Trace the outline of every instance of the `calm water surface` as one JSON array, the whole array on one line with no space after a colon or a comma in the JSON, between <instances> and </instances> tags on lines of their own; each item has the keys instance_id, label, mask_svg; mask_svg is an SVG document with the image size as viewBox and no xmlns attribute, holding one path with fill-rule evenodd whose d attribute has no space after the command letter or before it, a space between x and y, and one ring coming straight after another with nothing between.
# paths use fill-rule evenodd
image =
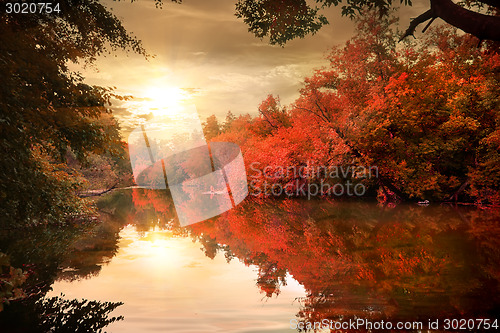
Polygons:
<instances>
[{"instance_id":1,"label":"calm water surface","mask_svg":"<svg viewBox=\"0 0 500 333\"><path fill-rule=\"evenodd\" d=\"M441 205L419 206L415 205L381 206L374 202L337 202L324 200L246 201L236 208L216 218L184 228L178 227L172 201L163 192L135 189L111 194L99 201L102 223L86 227L42 229L22 234L4 230L1 237L1 251L10 254L12 266L24 267L31 272L27 282L33 295L28 301L16 302L2 313L1 323L26 321L24 331L47 313L52 313L52 318L59 318L64 311L62 306L48 305L47 300L57 295L64 302L83 298L101 302L94 308L73 304L79 311L80 325L100 323L107 332L293 332L289 322L318 322L325 319L335 322L352 318L398 321L423 321L448 318L497 318L500 302L500 215L499 211ZM122 302L106 311L104 302ZM63 316L59 324L63 326L74 319ZM114 316L125 317L107 325L106 320Z\"/></svg>"},{"instance_id":2,"label":"calm water surface","mask_svg":"<svg viewBox=\"0 0 500 333\"><path fill-rule=\"evenodd\" d=\"M227 262L222 254L211 259L204 254L200 242L192 240L188 237L173 236L171 232L157 228L144 232L138 232L134 225L127 225L119 233L120 238L116 255L104 265L97 276L76 281L60 280L55 282L49 295L54 296L64 293L66 298L87 298L105 301L121 301L125 304L115 310L116 314L124 315L126 319L109 326L107 330L113 332L274 332L286 328L286 324L298 309L298 305L293 303L294 298L305 296L304 289L289 276L289 286L283 288L281 297L266 298L255 285L258 268L246 265L238 260Z\"/></svg>"}]
</instances>

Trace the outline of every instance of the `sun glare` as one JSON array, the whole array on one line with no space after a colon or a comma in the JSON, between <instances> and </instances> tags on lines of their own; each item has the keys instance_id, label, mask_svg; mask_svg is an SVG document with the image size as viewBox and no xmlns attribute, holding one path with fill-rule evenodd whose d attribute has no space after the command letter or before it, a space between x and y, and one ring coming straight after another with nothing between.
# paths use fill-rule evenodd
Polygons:
<instances>
[{"instance_id":1,"label":"sun glare","mask_svg":"<svg viewBox=\"0 0 500 333\"><path fill-rule=\"evenodd\" d=\"M184 90L180 88L176 87L153 87L145 90L144 95L145 100L144 105L147 108L156 116L169 115L171 114L190 98L189 94Z\"/></svg>"}]
</instances>

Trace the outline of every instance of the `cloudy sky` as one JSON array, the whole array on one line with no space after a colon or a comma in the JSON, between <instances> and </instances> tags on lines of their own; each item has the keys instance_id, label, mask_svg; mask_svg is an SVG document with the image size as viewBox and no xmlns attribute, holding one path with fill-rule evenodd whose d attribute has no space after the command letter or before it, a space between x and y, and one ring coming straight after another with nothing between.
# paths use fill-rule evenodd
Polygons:
<instances>
[{"instance_id":1,"label":"cloudy sky","mask_svg":"<svg viewBox=\"0 0 500 333\"><path fill-rule=\"evenodd\" d=\"M201 119L215 113L222 120L229 109L236 115L247 113L256 114L258 105L269 94L279 95L283 105L293 102L298 95L303 79L311 74L313 70L327 64L324 57L333 46L345 43L354 33L354 24L348 19L340 15L340 9L335 7L322 12L331 22L315 35L289 42L284 48L269 45L266 40L259 40L249 33L243 21L235 17L235 0L184 0L182 4L166 3L162 9L155 8L153 0L142 0L131 3L127 0L119 2L102 0L122 21L126 29L142 41L147 51L156 56L148 60L139 55L121 52L98 59L94 68L83 69L87 83L117 87L117 92L127 95L133 95L135 99L117 107L115 112L121 122L125 132L130 128L136 126L141 114L149 114L152 109L174 105L180 102L195 104ZM426 0L415 0L414 6L400 11L400 26L406 28L410 18L422 13L428 5Z\"/></svg>"}]
</instances>

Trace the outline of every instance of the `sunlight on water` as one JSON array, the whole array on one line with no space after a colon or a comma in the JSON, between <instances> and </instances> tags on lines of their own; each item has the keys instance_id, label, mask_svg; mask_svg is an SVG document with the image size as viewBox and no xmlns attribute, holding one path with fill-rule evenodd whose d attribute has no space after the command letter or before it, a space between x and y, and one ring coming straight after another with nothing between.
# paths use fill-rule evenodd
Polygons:
<instances>
[{"instance_id":1,"label":"sunlight on water","mask_svg":"<svg viewBox=\"0 0 500 333\"><path fill-rule=\"evenodd\" d=\"M174 236L170 231L154 230L147 232L137 232L134 226L128 225L120 231L119 251L107 265L103 266L98 276L78 281L56 281L53 285L53 291L47 296L56 296L64 292L66 299L83 298L107 301L118 301L125 302L112 315L125 315L125 320L112 324L105 329L109 332L217 332L221 331L242 332L281 332L290 331L289 326L290 319L294 318L300 306L294 299L305 295L304 289L291 276L287 277L287 286L282 287L279 297L267 298L257 289L255 267L247 267L236 259L228 263L221 254L210 260L200 249L201 244L190 239Z\"/></svg>"}]
</instances>

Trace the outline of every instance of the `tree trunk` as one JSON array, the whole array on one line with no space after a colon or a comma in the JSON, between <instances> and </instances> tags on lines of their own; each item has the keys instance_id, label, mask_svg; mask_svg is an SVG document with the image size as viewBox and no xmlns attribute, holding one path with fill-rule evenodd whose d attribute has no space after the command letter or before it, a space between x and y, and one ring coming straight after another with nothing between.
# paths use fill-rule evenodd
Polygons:
<instances>
[{"instance_id":1,"label":"tree trunk","mask_svg":"<svg viewBox=\"0 0 500 333\"><path fill-rule=\"evenodd\" d=\"M96 193L93 192L81 193L77 195L81 198L89 197L100 196L113 190L114 189L115 189L119 182L117 182L109 188L100 192L96 192Z\"/></svg>"}]
</instances>

